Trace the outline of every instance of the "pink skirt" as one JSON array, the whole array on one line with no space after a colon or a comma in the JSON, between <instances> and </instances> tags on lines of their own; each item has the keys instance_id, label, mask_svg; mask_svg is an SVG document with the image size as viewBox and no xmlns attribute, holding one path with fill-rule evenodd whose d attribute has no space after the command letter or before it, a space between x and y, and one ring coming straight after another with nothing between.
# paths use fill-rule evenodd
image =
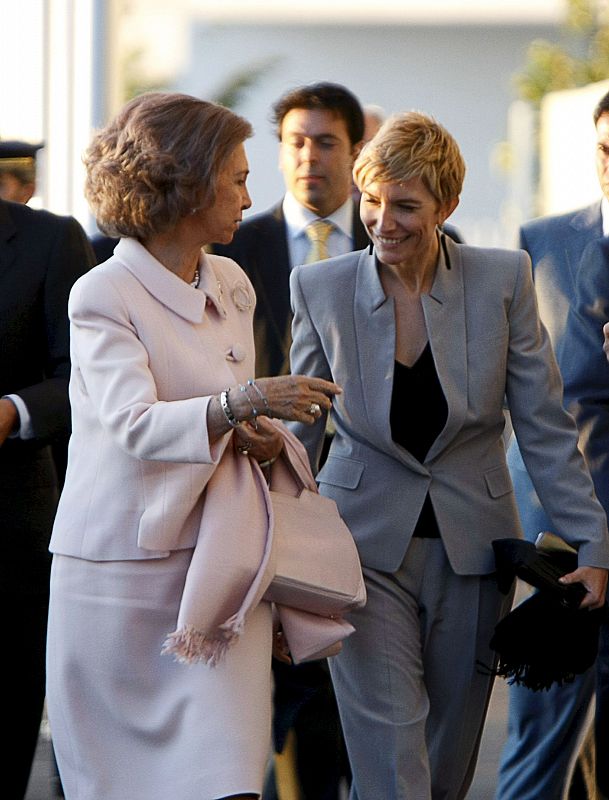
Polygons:
<instances>
[{"instance_id":1,"label":"pink skirt","mask_svg":"<svg viewBox=\"0 0 609 800\"><path fill-rule=\"evenodd\" d=\"M270 605L262 602L249 618L242 637L219 666L212 668L202 665L185 666L160 653L166 635L175 629L179 600L192 551L176 551L167 559L111 562L94 562L58 555L53 559L47 665L48 675L47 698L52 737L67 800L210 800L235 794L260 794L270 745L271 703L271 650L272 626Z\"/></svg>"}]
</instances>

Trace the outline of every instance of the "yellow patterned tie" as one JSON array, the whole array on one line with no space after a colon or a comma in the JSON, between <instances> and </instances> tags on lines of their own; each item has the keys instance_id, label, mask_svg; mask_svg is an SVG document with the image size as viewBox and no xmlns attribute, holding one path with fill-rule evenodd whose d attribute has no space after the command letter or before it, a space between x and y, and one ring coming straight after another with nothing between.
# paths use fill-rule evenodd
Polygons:
<instances>
[{"instance_id":1,"label":"yellow patterned tie","mask_svg":"<svg viewBox=\"0 0 609 800\"><path fill-rule=\"evenodd\" d=\"M311 244L310 248L305 261L307 264L326 259L329 257L327 242L328 238L334 227L333 223L320 219L309 223L305 229L306 234Z\"/></svg>"}]
</instances>

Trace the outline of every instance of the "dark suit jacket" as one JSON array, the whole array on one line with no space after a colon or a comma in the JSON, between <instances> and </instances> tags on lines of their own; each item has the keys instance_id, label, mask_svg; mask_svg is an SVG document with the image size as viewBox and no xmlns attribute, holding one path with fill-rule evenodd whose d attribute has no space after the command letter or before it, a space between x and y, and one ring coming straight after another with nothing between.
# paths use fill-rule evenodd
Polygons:
<instances>
[{"instance_id":1,"label":"dark suit jacket","mask_svg":"<svg viewBox=\"0 0 609 800\"><path fill-rule=\"evenodd\" d=\"M24 581L24 574L16 565L32 576L34 583L44 570L32 565L34 560L45 561L57 490L56 476L50 445L68 434L70 422L68 383L70 369L67 300L72 283L94 263L92 250L84 232L76 220L0 200L0 344L2 355L0 362L0 395L15 394L22 398L30 414L34 439L8 439L0 448L0 522L3 534L3 553L0 582Z\"/></svg>"},{"instance_id":2,"label":"dark suit jacket","mask_svg":"<svg viewBox=\"0 0 609 800\"><path fill-rule=\"evenodd\" d=\"M602 236L601 201L587 207L563 214L535 219L523 225L520 232L520 247L528 252L531 257L540 317L550 336L565 385L565 391L569 390L570 377L564 373L565 358L573 357L576 361L580 356L579 348L571 348L569 339L564 336L570 308L575 299L576 285L584 250L589 244ZM508 461L513 480L518 507L526 537L533 540L540 531L552 530L552 524L537 496L526 470L517 441L512 439L508 454ZM593 480L598 481L591 463Z\"/></svg>"},{"instance_id":3,"label":"dark suit jacket","mask_svg":"<svg viewBox=\"0 0 609 800\"><path fill-rule=\"evenodd\" d=\"M243 222L229 245L213 245L214 252L232 258L243 268L252 282L256 293L257 301L254 323L256 354L256 376L273 376L289 372L289 350L291 342L291 318L289 280L291 268L285 222L281 203L267 211L250 217ZM354 205L353 220L354 250L364 249L370 242Z\"/></svg>"},{"instance_id":4,"label":"dark suit jacket","mask_svg":"<svg viewBox=\"0 0 609 800\"><path fill-rule=\"evenodd\" d=\"M90 240L95 256L96 264L99 264L109 259L113 255L114 250L120 239L118 238L108 236L101 233L97 233L92 236Z\"/></svg>"},{"instance_id":5,"label":"dark suit jacket","mask_svg":"<svg viewBox=\"0 0 609 800\"><path fill-rule=\"evenodd\" d=\"M606 512L609 512L609 365L602 348L604 339L602 327L609 319L609 238L602 237L592 241L584 251L575 280L575 295L568 314L565 334L558 346L557 356L560 360L564 384L564 399L566 408L575 417L580 433L580 445L588 464L595 486L596 493Z\"/></svg>"}]
</instances>

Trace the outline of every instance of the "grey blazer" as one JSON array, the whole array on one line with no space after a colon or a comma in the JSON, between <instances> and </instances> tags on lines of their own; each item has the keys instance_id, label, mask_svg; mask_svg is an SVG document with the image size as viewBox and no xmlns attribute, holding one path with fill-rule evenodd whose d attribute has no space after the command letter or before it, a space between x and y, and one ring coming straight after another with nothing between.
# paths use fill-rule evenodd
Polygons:
<instances>
[{"instance_id":1,"label":"grey blazer","mask_svg":"<svg viewBox=\"0 0 609 800\"><path fill-rule=\"evenodd\" d=\"M447 260L441 259L431 292L423 298L423 309L435 364L448 406L447 422L422 464L392 440L389 419L395 356L395 322L393 305L383 292L374 255L366 251L345 255L328 262L296 268L291 277L293 312L292 372L334 379L344 389L332 407L336 432L327 461L317 476L322 493L335 499L356 540L364 566L395 572L403 559L426 495L430 495L451 566L459 574L488 574L494 570L492 539L522 535L505 455L503 401L507 397L525 461L558 532L579 549L581 564L609 567L609 546L605 517L593 494L592 484L578 450L575 424L562 408L560 378L547 333L539 321L529 259L525 252L475 248L446 241ZM306 447L315 470L324 430L324 419L312 426L293 425Z\"/></svg>"}]
</instances>

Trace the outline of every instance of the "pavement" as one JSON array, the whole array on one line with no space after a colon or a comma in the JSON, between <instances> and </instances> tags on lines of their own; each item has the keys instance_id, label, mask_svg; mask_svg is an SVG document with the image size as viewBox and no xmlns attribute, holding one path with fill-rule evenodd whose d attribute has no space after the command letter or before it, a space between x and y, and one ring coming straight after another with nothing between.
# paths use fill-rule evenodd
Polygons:
<instances>
[{"instance_id":1,"label":"pavement","mask_svg":"<svg viewBox=\"0 0 609 800\"><path fill-rule=\"evenodd\" d=\"M501 749L505 740L506 732L507 702L508 693L506 683L502 680L496 680L482 740L480 754L474 781L467 796L467 800L492 800L496 783L497 768ZM25 800L55 800L57 796L53 793L52 780L52 761L50 735L47 723L43 722L39 739L36 757Z\"/></svg>"}]
</instances>

